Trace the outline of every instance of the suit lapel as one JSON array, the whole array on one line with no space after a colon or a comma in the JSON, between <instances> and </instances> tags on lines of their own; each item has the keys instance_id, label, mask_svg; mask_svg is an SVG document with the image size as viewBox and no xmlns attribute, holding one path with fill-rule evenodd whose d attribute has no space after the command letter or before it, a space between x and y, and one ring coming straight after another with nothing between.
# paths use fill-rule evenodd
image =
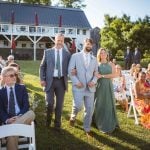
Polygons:
<instances>
[{"instance_id":1,"label":"suit lapel","mask_svg":"<svg viewBox=\"0 0 150 150\"><path fill-rule=\"evenodd\" d=\"M5 86L3 89L4 102L5 107L7 110L8 106L8 101L7 90Z\"/></svg>"},{"instance_id":2,"label":"suit lapel","mask_svg":"<svg viewBox=\"0 0 150 150\"><path fill-rule=\"evenodd\" d=\"M51 54L50 52L51 56L50 59L52 59L52 62L55 67L55 49L53 49L55 48L51 49Z\"/></svg>"},{"instance_id":3,"label":"suit lapel","mask_svg":"<svg viewBox=\"0 0 150 150\"><path fill-rule=\"evenodd\" d=\"M62 49L62 64L64 64L65 58L66 54L65 56L65 51L66 50ZM62 66L63 68L63 65Z\"/></svg>"},{"instance_id":4,"label":"suit lapel","mask_svg":"<svg viewBox=\"0 0 150 150\"><path fill-rule=\"evenodd\" d=\"M19 106L20 93L20 89L15 83L14 89L15 87L15 91L16 99Z\"/></svg>"}]
</instances>

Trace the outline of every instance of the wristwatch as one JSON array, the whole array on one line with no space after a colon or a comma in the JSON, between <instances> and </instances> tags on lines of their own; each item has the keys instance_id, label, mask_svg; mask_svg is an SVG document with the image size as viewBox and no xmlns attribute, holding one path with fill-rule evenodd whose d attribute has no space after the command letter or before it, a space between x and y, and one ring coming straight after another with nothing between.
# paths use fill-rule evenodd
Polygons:
<instances>
[{"instance_id":1,"label":"wristwatch","mask_svg":"<svg viewBox=\"0 0 150 150\"><path fill-rule=\"evenodd\" d=\"M103 78L106 76L102 75L102 79Z\"/></svg>"}]
</instances>

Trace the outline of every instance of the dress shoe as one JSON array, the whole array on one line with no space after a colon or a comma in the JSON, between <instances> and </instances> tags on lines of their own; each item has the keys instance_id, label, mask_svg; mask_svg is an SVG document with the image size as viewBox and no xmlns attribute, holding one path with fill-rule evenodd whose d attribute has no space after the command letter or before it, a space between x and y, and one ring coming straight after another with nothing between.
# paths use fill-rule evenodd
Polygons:
<instances>
[{"instance_id":1,"label":"dress shoe","mask_svg":"<svg viewBox=\"0 0 150 150\"><path fill-rule=\"evenodd\" d=\"M54 129L58 134L63 135L64 135L64 134L63 130L59 127L54 127Z\"/></svg>"},{"instance_id":2,"label":"dress shoe","mask_svg":"<svg viewBox=\"0 0 150 150\"><path fill-rule=\"evenodd\" d=\"M74 127L75 123L75 120L71 119L69 121L70 126Z\"/></svg>"},{"instance_id":3,"label":"dress shoe","mask_svg":"<svg viewBox=\"0 0 150 150\"><path fill-rule=\"evenodd\" d=\"M48 129L51 125L51 120L48 120L47 118L46 122L46 126Z\"/></svg>"},{"instance_id":4,"label":"dress shoe","mask_svg":"<svg viewBox=\"0 0 150 150\"><path fill-rule=\"evenodd\" d=\"M90 132L86 132L86 136L89 138L92 138L93 136L91 132L89 131Z\"/></svg>"}]
</instances>

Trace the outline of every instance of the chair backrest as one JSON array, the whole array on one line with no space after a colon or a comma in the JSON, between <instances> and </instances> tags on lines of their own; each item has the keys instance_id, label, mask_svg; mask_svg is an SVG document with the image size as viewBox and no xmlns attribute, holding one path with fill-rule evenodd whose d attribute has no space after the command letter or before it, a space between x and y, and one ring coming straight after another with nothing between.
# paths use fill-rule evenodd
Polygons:
<instances>
[{"instance_id":1,"label":"chair backrest","mask_svg":"<svg viewBox=\"0 0 150 150\"><path fill-rule=\"evenodd\" d=\"M28 137L30 139L30 143L29 147L33 146L32 147L33 150L37 149L36 148L35 139L35 131L34 122L32 122L31 125L23 124L12 124L4 125L0 126L0 138L2 138L10 136L21 136Z\"/></svg>"},{"instance_id":2,"label":"chair backrest","mask_svg":"<svg viewBox=\"0 0 150 150\"><path fill-rule=\"evenodd\" d=\"M134 117L135 121L135 124L139 125L137 124L139 124L138 117L138 113L135 106L134 99L133 85L135 83L132 81L130 81L130 88L129 89L131 100L129 108L127 115L127 117ZM133 115L131 114L132 112L132 108L133 110Z\"/></svg>"}]
</instances>

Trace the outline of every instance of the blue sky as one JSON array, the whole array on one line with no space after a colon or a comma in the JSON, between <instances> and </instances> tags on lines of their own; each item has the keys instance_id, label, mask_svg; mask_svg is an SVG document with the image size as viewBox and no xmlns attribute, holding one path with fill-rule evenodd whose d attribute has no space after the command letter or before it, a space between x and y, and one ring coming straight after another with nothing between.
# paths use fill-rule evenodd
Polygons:
<instances>
[{"instance_id":1,"label":"blue sky","mask_svg":"<svg viewBox=\"0 0 150 150\"><path fill-rule=\"evenodd\" d=\"M85 9L83 9L92 27L97 27L95 26L102 27L104 24L104 14L109 14L110 16L114 16L116 15L120 17L124 14L131 16L131 20L134 21L138 19L139 17L142 18L146 15L150 16L150 0L86 0L83 2L87 5Z\"/></svg>"}]
</instances>

